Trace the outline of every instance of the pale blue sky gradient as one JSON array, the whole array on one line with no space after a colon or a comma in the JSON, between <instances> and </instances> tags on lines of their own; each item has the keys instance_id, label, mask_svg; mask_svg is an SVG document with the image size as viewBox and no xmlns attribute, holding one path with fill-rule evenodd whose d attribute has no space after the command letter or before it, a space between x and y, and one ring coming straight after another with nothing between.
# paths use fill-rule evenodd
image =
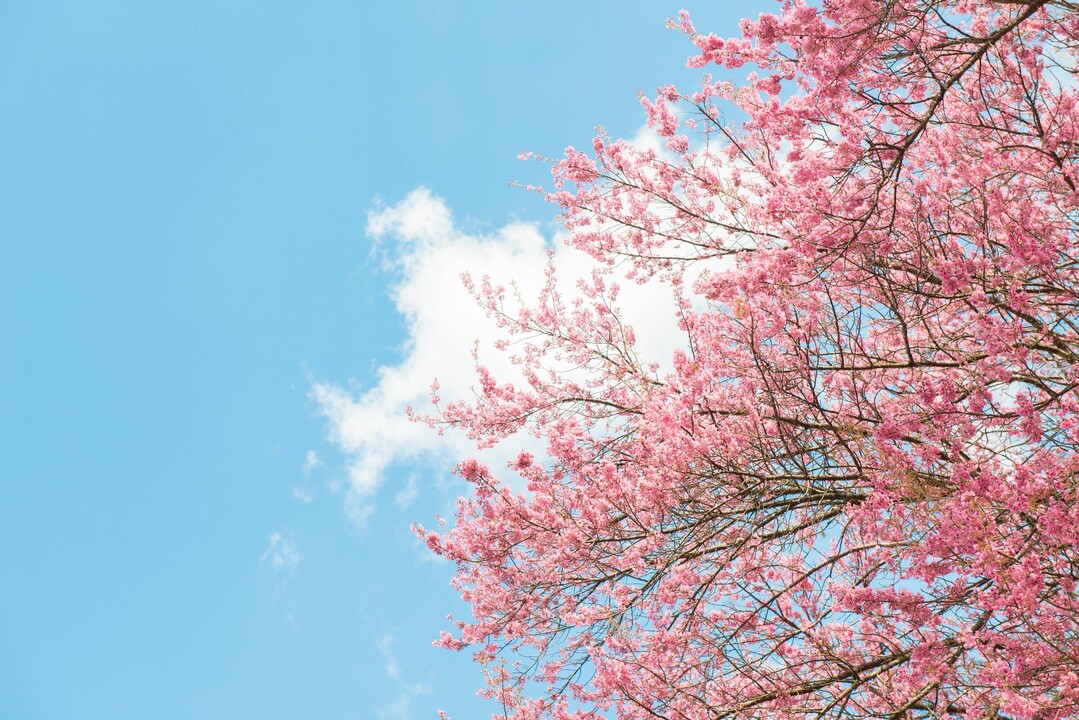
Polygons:
<instances>
[{"instance_id":1,"label":"pale blue sky gradient","mask_svg":"<svg viewBox=\"0 0 1079 720\"><path fill-rule=\"evenodd\" d=\"M653 2L67 2L7 0L0 8L0 437L6 464L0 482L0 718L96 720L222 718L431 718L440 706L458 720L487 716L491 709L473 697L481 678L467 657L429 647L455 603L448 566L427 560L407 529L448 505L455 487L419 473L417 502L402 510L385 501L362 532L349 520L339 491L345 472L307 395L313 378L370 384L374 368L399 359L402 328L385 293L393 274L381 269L364 234L365 215L379 196L391 204L421 185L444 197L461 222L480 229L516 218L550 224L552 209L535 195L506 186L508 180L543 181L542 167L517 161L519 149L557 156L565 145L587 146L598 123L615 135L631 134L644 122L635 92L696 77L682 66L692 47L663 22L683 6ZM698 27L734 35L740 4L691 2ZM391 495L403 485L407 468L383 489ZM322 459L318 467L303 468L310 449Z\"/></svg>"}]
</instances>

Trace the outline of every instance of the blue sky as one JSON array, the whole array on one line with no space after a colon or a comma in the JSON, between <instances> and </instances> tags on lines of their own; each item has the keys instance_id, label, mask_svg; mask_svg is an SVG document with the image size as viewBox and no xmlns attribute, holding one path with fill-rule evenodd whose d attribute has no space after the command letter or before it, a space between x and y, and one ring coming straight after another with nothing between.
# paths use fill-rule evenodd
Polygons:
<instances>
[{"instance_id":1,"label":"blue sky","mask_svg":"<svg viewBox=\"0 0 1079 720\"><path fill-rule=\"evenodd\" d=\"M672 81L691 86L695 75L682 67L691 47L663 21L687 6L700 29L734 35L738 16L757 12L764 3L537 2L9 2L0 7L0 419L7 468L0 481L0 718L432 718L437 707L461 720L491 711L472 694L481 678L467 657L430 648L447 612L461 611L447 583L452 569L429 558L407 529L449 509L460 488L447 473L462 446L415 438L388 418L414 395L423 397L432 368L465 383L439 345L486 336L471 319L439 336L439 285L437 257L494 271L525 271L556 231L550 206L506 181L544 181L545 168L515 159L521 149L557 156L566 145L588 146L597 123L616 136L634 136L644 120L635 95Z\"/></svg>"}]
</instances>

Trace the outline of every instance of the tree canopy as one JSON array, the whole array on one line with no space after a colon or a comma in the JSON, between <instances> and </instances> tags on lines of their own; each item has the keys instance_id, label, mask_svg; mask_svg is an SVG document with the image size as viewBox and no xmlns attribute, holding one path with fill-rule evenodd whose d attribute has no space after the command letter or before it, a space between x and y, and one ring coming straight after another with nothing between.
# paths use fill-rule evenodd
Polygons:
<instances>
[{"instance_id":1,"label":"tree canopy","mask_svg":"<svg viewBox=\"0 0 1079 720\"><path fill-rule=\"evenodd\" d=\"M481 368L475 400L438 407L432 421L465 429L483 446L524 431L545 441L543 456L521 452L512 469L527 480L527 492L515 492L476 460L457 468L473 486L450 530L418 530L435 552L457 563L456 585L473 612L439 642L450 648L470 647L487 674L487 690L508 717L698 720L729 718L1066 718L1079 706L1079 220L1079 6L1064 0L787 0L727 38L699 32L685 12L671 22L697 47L690 66L751 71L743 84L711 78L689 92L668 85L641 102L667 149L661 153L600 135L587 153L568 147L549 192L574 245L593 255L596 269L576 300L562 296L552 278L538 301L518 308L491 282L476 291L508 335L525 382L506 383ZM635 278L670 284L686 346L662 366L643 361L620 311L612 273L628 268Z\"/></svg>"}]
</instances>

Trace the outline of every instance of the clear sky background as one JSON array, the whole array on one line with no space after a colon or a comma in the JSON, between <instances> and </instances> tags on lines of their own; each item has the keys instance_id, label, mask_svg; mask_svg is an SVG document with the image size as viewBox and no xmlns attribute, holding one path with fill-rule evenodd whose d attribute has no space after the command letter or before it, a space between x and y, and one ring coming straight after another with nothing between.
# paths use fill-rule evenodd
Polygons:
<instances>
[{"instance_id":1,"label":"clear sky background","mask_svg":"<svg viewBox=\"0 0 1079 720\"><path fill-rule=\"evenodd\" d=\"M455 296L460 268L527 275L557 231L551 206L506 181L543 182L545 166L515 159L521 149L557 156L566 145L588 146L598 123L614 136L637 136L644 117L635 95L671 81L690 88L698 74L683 68L692 46L663 21L687 6L700 29L736 35L737 20L770 2L567 2L67 2L6 0L0 7L0 441L5 460L0 489L0 719L433 718L441 707L457 720L487 716L491 709L473 696L481 677L468 657L430 647L448 612L462 612L448 583L452 568L431 559L407 528L450 510L462 487L447 472L466 447L398 421L404 404L421 401L434 374L453 392L468 390L468 347L488 333Z\"/></svg>"}]
</instances>

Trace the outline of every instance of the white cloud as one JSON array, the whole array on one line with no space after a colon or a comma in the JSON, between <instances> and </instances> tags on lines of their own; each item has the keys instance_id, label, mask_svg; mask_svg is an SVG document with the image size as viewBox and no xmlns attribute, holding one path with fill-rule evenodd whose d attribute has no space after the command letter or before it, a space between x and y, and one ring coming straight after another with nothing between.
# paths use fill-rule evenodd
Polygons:
<instances>
[{"instance_id":1,"label":"white cloud","mask_svg":"<svg viewBox=\"0 0 1079 720\"><path fill-rule=\"evenodd\" d=\"M629 139L629 143L637 149L643 151L651 150L658 159L672 164L678 162L678 157L667 148L667 141L653 128L646 125L640 127L633 137ZM670 108L680 120L684 119L685 115L678 106Z\"/></svg>"},{"instance_id":2,"label":"white cloud","mask_svg":"<svg viewBox=\"0 0 1079 720\"><path fill-rule=\"evenodd\" d=\"M375 494L391 463L432 460L446 469L454 462L478 454L494 468L501 468L525 444L532 452L543 451L533 438L521 438L481 454L463 434L448 432L441 436L424 425L410 422L404 412L409 405L422 413L428 411L431 382L438 378L440 395L445 402L471 397L476 378L472 353L477 346L481 361L501 380L519 378L517 368L491 346L502 335L464 287L461 277L466 272L478 281L488 274L495 284L515 285L525 303L535 300L543 286L551 244L534 224L513 222L490 234L466 233L456 226L446 202L422 187L409 193L401 202L370 213L366 232L377 244L397 278L390 291L397 311L404 319L407 336L401 362L376 368L374 386L359 393L332 382L314 381L309 395L328 422L328 436L349 458L349 492L345 503L351 517L361 525L372 510ZM658 283L642 285L624 281L619 301L636 334L643 359L665 361L684 340L676 327L671 289ZM589 256L562 243L554 243L554 261L561 293L572 298L577 280L589 274L596 264ZM406 487L394 498L399 506L407 506L423 488Z\"/></svg>"}]
</instances>

